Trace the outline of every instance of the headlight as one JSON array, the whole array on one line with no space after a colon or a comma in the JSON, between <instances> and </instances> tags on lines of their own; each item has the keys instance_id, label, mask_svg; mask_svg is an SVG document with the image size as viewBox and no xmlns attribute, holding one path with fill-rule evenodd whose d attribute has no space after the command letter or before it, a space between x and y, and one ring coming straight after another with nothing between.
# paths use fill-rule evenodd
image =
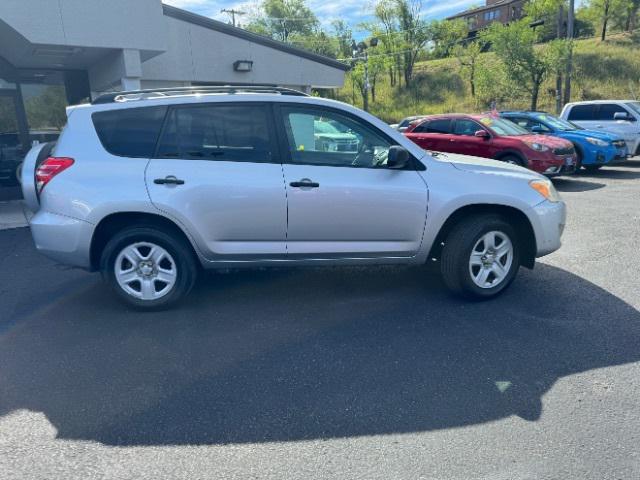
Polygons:
<instances>
[{"instance_id":1,"label":"headlight","mask_svg":"<svg viewBox=\"0 0 640 480\"><path fill-rule=\"evenodd\" d=\"M586 141L594 145L604 147L609 145L609 142L601 140L596 138L590 137L586 137Z\"/></svg>"},{"instance_id":2,"label":"headlight","mask_svg":"<svg viewBox=\"0 0 640 480\"><path fill-rule=\"evenodd\" d=\"M526 141L524 143L532 149L536 151L543 152L548 151L549 147L545 145L536 142L532 142Z\"/></svg>"},{"instance_id":3,"label":"headlight","mask_svg":"<svg viewBox=\"0 0 640 480\"><path fill-rule=\"evenodd\" d=\"M533 180L529 182L530 186L539 193L547 200L551 202L559 202L561 199L557 191L550 180L541 179L539 180Z\"/></svg>"}]
</instances>

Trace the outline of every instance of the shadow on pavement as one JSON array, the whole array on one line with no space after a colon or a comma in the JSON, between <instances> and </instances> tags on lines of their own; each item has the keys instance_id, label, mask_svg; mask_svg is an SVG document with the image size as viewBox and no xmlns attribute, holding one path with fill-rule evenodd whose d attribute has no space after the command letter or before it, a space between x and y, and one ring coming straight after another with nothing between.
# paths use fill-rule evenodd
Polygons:
<instances>
[{"instance_id":1,"label":"shadow on pavement","mask_svg":"<svg viewBox=\"0 0 640 480\"><path fill-rule=\"evenodd\" d=\"M622 180L631 179L636 179L640 178L640 173L635 171L617 169L614 167L604 167L596 171L592 172L584 170L579 171L574 175L578 178L591 178L596 179L600 178L607 179L618 179Z\"/></svg>"},{"instance_id":2,"label":"shadow on pavement","mask_svg":"<svg viewBox=\"0 0 640 480\"><path fill-rule=\"evenodd\" d=\"M172 311L146 314L129 312L105 292L101 283L93 281L17 321L0 339L0 416L21 409L43 412L57 431L58 438L91 440L113 445L215 444L298 440L421 431L477 424L516 415L535 422L542 413L541 397L559 379L571 374L640 360L640 313L617 297L579 277L558 268L539 264L534 272L523 270L511 289L493 302L467 303L448 296L437 277L420 268L370 268L241 272L211 275L201 281L185 305Z\"/></svg>"},{"instance_id":3,"label":"shadow on pavement","mask_svg":"<svg viewBox=\"0 0 640 480\"><path fill-rule=\"evenodd\" d=\"M583 192L587 191L596 190L605 187L605 184L602 183L585 181L576 179L575 176L568 178L554 178L553 183L557 190L561 192Z\"/></svg>"}]
</instances>

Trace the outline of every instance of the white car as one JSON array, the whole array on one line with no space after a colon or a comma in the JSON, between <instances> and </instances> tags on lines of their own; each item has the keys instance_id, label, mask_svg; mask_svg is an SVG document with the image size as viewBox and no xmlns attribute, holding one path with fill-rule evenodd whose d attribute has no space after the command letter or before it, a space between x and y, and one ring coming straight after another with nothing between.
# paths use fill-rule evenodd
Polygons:
<instances>
[{"instance_id":1,"label":"white car","mask_svg":"<svg viewBox=\"0 0 640 480\"><path fill-rule=\"evenodd\" d=\"M434 157L377 118L349 105L277 87L199 87L106 94L90 104L68 108L68 122L57 144L35 146L26 157L21 180L26 203L36 212L29 223L37 249L59 262L101 272L116 293L129 304L141 308L163 308L177 301L190 290L200 269L289 265L422 264L439 258L445 284L455 292L471 298L489 298L503 291L512 281L521 265L532 269L535 259L560 248L566 208L549 180L523 168L496 161L451 155ZM321 122L329 122L357 142L356 149L336 149L316 140Z\"/></svg>"},{"instance_id":2,"label":"white car","mask_svg":"<svg viewBox=\"0 0 640 480\"><path fill-rule=\"evenodd\" d=\"M601 130L619 135L625 140L630 155L640 155L640 101L630 100L596 100L592 101L573 102L566 104L560 117L588 130Z\"/></svg>"}]
</instances>

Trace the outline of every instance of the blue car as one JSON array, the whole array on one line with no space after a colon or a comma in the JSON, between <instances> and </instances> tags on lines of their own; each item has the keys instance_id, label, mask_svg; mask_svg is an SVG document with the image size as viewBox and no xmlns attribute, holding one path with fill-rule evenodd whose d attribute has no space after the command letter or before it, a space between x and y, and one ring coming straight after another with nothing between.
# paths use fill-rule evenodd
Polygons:
<instances>
[{"instance_id":1,"label":"blue car","mask_svg":"<svg viewBox=\"0 0 640 480\"><path fill-rule=\"evenodd\" d=\"M605 165L611 165L626 161L628 154L627 146L623 138L615 134L600 131L586 130L572 123L545 112L525 111L505 111L500 113L500 116L509 120L534 133L556 136L571 141L574 145L578 156L576 170L582 167L588 170L596 170Z\"/></svg>"}]
</instances>

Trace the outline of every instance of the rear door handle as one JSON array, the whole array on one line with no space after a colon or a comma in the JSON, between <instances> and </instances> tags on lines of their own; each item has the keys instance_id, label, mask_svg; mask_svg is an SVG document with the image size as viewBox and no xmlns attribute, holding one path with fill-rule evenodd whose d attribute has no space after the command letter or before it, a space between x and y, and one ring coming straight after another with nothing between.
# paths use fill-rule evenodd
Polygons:
<instances>
[{"instance_id":1,"label":"rear door handle","mask_svg":"<svg viewBox=\"0 0 640 480\"><path fill-rule=\"evenodd\" d=\"M185 183L184 180L179 179L174 176L167 176L164 178L160 178L154 179L154 183L156 184L163 185L167 184L182 185Z\"/></svg>"},{"instance_id":2,"label":"rear door handle","mask_svg":"<svg viewBox=\"0 0 640 480\"><path fill-rule=\"evenodd\" d=\"M317 188L319 187L319 183L318 183L306 178L304 178L299 181L295 181L290 183L291 188L292 187L301 188Z\"/></svg>"}]
</instances>

